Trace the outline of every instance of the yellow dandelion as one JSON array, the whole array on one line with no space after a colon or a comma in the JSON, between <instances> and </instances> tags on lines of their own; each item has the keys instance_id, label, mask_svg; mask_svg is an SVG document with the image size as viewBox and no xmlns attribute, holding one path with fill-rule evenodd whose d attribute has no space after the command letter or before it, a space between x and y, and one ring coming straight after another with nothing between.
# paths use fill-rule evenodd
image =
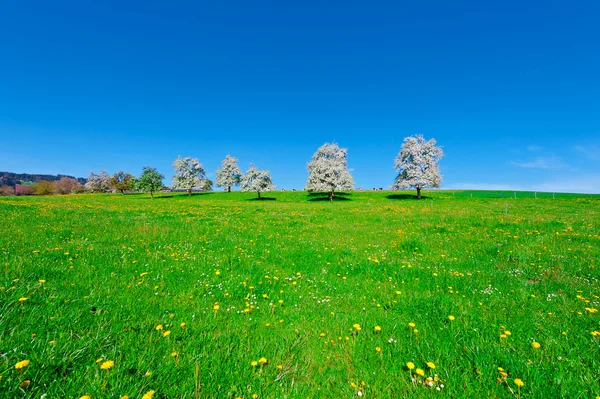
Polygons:
<instances>
[{"instance_id":1,"label":"yellow dandelion","mask_svg":"<svg viewBox=\"0 0 600 399\"><path fill-rule=\"evenodd\" d=\"M381 347L376 347L375 350L379 353L381 353L382 350Z\"/></svg>"},{"instance_id":2,"label":"yellow dandelion","mask_svg":"<svg viewBox=\"0 0 600 399\"><path fill-rule=\"evenodd\" d=\"M21 303L22 303L26 301L27 300L29 299L26 297L22 297L17 300Z\"/></svg>"},{"instance_id":3,"label":"yellow dandelion","mask_svg":"<svg viewBox=\"0 0 600 399\"><path fill-rule=\"evenodd\" d=\"M166 337L170 335L172 333L170 332L172 331L168 330L164 332L163 331L163 336Z\"/></svg>"},{"instance_id":4,"label":"yellow dandelion","mask_svg":"<svg viewBox=\"0 0 600 399\"><path fill-rule=\"evenodd\" d=\"M456 318L452 315L449 315L448 318L450 321L454 321L455 319Z\"/></svg>"},{"instance_id":5,"label":"yellow dandelion","mask_svg":"<svg viewBox=\"0 0 600 399\"><path fill-rule=\"evenodd\" d=\"M92 398L88 395L83 395L85 396L82 396L78 399L90 399Z\"/></svg>"},{"instance_id":6,"label":"yellow dandelion","mask_svg":"<svg viewBox=\"0 0 600 399\"><path fill-rule=\"evenodd\" d=\"M163 329L163 325L161 324L158 325L154 328L158 331L162 330Z\"/></svg>"},{"instance_id":7,"label":"yellow dandelion","mask_svg":"<svg viewBox=\"0 0 600 399\"><path fill-rule=\"evenodd\" d=\"M280 370L283 369L283 365L279 364L281 365L277 365L276 368Z\"/></svg>"},{"instance_id":8,"label":"yellow dandelion","mask_svg":"<svg viewBox=\"0 0 600 399\"><path fill-rule=\"evenodd\" d=\"M152 372L151 371L147 371L144 376L146 377L150 377L152 374Z\"/></svg>"},{"instance_id":9,"label":"yellow dandelion","mask_svg":"<svg viewBox=\"0 0 600 399\"><path fill-rule=\"evenodd\" d=\"M510 331L506 330L504 332L505 335L510 336L512 335Z\"/></svg>"},{"instance_id":10,"label":"yellow dandelion","mask_svg":"<svg viewBox=\"0 0 600 399\"><path fill-rule=\"evenodd\" d=\"M30 385L31 381L29 380L25 380L18 386L22 388L29 386L27 385Z\"/></svg>"},{"instance_id":11,"label":"yellow dandelion","mask_svg":"<svg viewBox=\"0 0 600 399\"><path fill-rule=\"evenodd\" d=\"M152 399L155 392L154 390L151 390L147 392L142 396L142 399Z\"/></svg>"},{"instance_id":12,"label":"yellow dandelion","mask_svg":"<svg viewBox=\"0 0 600 399\"><path fill-rule=\"evenodd\" d=\"M406 365L406 367L410 370L414 369L415 367L414 363L410 362L407 362Z\"/></svg>"},{"instance_id":13,"label":"yellow dandelion","mask_svg":"<svg viewBox=\"0 0 600 399\"><path fill-rule=\"evenodd\" d=\"M260 365L264 365L268 363L267 359L263 357L261 357L258 362Z\"/></svg>"},{"instance_id":14,"label":"yellow dandelion","mask_svg":"<svg viewBox=\"0 0 600 399\"><path fill-rule=\"evenodd\" d=\"M44 284L46 281L47 280L40 279L39 282L40 284Z\"/></svg>"},{"instance_id":15,"label":"yellow dandelion","mask_svg":"<svg viewBox=\"0 0 600 399\"><path fill-rule=\"evenodd\" d=\"M361 329L361 328L360 324L356 323L357 324L353 324L353 327L358 331L362 330Z\"/></svg>"},{"instance_id":16,"label":"yellow dandelion","mask_svg":"<svg viewBox=\"0 0 600 399\"><path fill-rule=\"evenodd\" d=\"M186 324L185 322L182 322L180 325L181 328L185 328Z\"/></svg>"},{"instance_id":17,"label":"yellow dandelion","mask_svg":"<svg viewBox=\"0 0 600 399\"><path fill-rule=\"evenodd\" d=\"M600 331L595 331L591 332L591 334L595 337L600 336Z\"/></svg>"},{"instance_id":18,"label":"yellow dandelion","mask_svg":"<svg viewBox=\"0 0 600 399\"><path fill-rule=\"evenodd\" d=\"M408 326L412 328L413 328L417 325L413 322L409 322L411 323L408 323Z\"/></svg>"},{"instance_id":19,"label":"yellow dandelion","mask_svg":"<svg viewBox=\"0 0 600 399\"><path fill-rule=\"evenodd\" d=\"M427 366L431 369L435 369L436 367L434 363L432 362L427 362Z\"/></svg>"},{"instance_id":20,"label":"yellow dandelion","mask_svg":"<svg viewBox=\"0 0 600 399\"><path fill-rule=\"evenodd\" d=\"M532 341L532 347L536 349L539 349L541 347L540 343L534 341L533 343Z\"/></svg>"},{"instance_id":21,"label":"yellow dandelion","mask_svg":"<svg viewBox=\"0 0 600 399\"><path fill-rule=\"evenodd\" d=\"M20 370L26 367L30 364L30 360L22 360L24 361L17 362L14 367L19 370Z\"/></svg>"},{"instance_id":22,"label":"yellow dandelion","mask_svg":"<svg viewBox=\"0 0 600 399\"><path fill-rule=\"evenodd\" d=\"M524 386L524 382L520 379L516 378L518 379L514 379L514 383L519 387L520 387Z\"/></svg>"},{"instance_id":23,"label":"yellow dandelion","mask_svg":"<svg viewBox=\"0 0 600 399\"><path fill-rule=\"evenodd\" d=\"M423 370L419 368L417 368L415 372L417 372L415 373L421 376L424 376L425 375L424 370Z\"/></svg>"},{"instance_id":24,"label":"yellow dandelion","mask_svg":"<svg viewBox=\"0 0 600 399\"><path fill-rule=\"evenodd\" d=\"M255 367L258 365L258 362L256 361L252 361L251 364L254 368Z\"/></svg>"},{"instance_id":25,"label":"yellow dandelion","mask_svg":"<svg viewBox=\"0 0 600 399\"><path fill-rule=\"evenodd\" d=\"M216 304L213 306L213 310L218 311L220 309L220 305Z\"/></svg>"},{"instance_id":26,"label":"yellow dandelion","mask_svg":"<svg viewBox=\"0 0 600 399\"><path fill-rule=\"evenodd\" d=\"M172 358L173 357L177 357L178 356L178 352L175 351L171 353Z\"/></svg>"},{"instance_id":27,"label":"yellow dandelion","mask_svg":"<svg viewBox=\"0 0 600 399\"><path fill-rule=\"evenodd\" d=\"M129 399L129 396L128 395L124 395L119 399Z\"/></svg>"},{"instance_id":28,"label":"yellow dandelion","mask_svg":"<svg viewBox=\"0 0 600 399\"><path fill-rule=\"evenodd\" d=\"M377 333L381 331L382 330L380 326L375 326L374 329L375 332Z\"/></svg>"},{"instance_id":29,"label":"yellow dandelion","mask_svg":"<svg viewBox=\"0 0 600 399\"><path fill-rule=\"evenodd\" d=\"M109 360L104 362L100 365L101 370L102 369L108 370L114 366L114 361Z\"/></svg>"}]
</instances>

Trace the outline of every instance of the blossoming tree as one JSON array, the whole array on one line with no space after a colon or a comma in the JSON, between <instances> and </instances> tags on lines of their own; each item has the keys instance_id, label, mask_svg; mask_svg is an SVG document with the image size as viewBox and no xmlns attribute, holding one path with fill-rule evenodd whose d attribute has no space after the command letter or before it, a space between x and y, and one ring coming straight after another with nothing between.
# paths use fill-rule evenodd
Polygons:
<instances>
[{"instance_id":1,"label":"blossoming tree","mask_svg":"<svg viewBox=\"0 0 600 399\"><path fill-rule=\"evenodd\" d=\"M313 156L307 167L309 174L306 186L306 190L320 192L329 192L329 201L333 200L335 191L353 190L354 181L348 170L347 163L347 149L342 149L335 143L326 143L319 148Z\"/></svg>"},{"instance_id":2,"label":"blossoming tree","mask_svg":"<svg viewBox=\"0 0 600 399\"><path fill-rule=\"evenodd\" d=\"M244 192L252 192L256 191L258 194L258 199L261 200L261 192L267 192L275 190L276 186L273 184L271 176L270 171L266 170L258 170L255 166L251 164L248 170L241 180L241 190Z\"/></svg>"},{"instance_id":3,"label":"blossoming tree","mask_svg":"<svg viewBox=\"0 0 600 399\"><path fill-rule=\"evenodd\" d=\"M398 174L392 187L394 189L406 189L415 188L417 191L417 197L421 199L421 189L428 187L440 187L442 178L439 168L438 162L444 155L441 147L436 146L436 140L432 139L427 141L421 135L406 137L398 155L395 160L394 168L397 170Z\"/></svg>"},{"instance_id":4,"label":"blossoming tree","mask_svg":"<svg viewBox=\"0 0 600 399\"><path fill-rule=\"evenodd\" d=\"M206 174L202 166L199 162L197 158L188 157L184 158L179 157L174 161L173 166L176 174L173 177L173 189L183 189L187 191L188 195L191 195L193 189L203 189L205 185L204 179Z\"/></svg>"},{"instance_id":5,"label":"blossoming tree","mask_svg":"<svg viewBox=\"0 0 600 399\"><path fill-rule=\"evenodd\" d=\"M237 164L237 158L227 155L225 159L221 162L221 168L217 169L216 174L216 183L217 187L222 187L227 188L227 192L231 192L231 187L239 185L241 181L242 177L242 173Z\"/></svg>"}]
</instances>

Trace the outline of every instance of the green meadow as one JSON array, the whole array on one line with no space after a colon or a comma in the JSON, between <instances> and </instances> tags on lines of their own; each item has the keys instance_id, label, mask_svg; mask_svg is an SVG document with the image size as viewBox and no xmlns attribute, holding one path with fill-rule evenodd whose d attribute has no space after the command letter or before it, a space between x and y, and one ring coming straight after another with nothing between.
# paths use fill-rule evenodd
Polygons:
<instances>
[{"instance_id":1,"label":"green meadow","mask_svg":"<svg viewBox=\"0 0 600 399\"><path fill-rule=\"evenodd\" d=\"M0 198L0 398L247 398L595 398L600 396L600 196L566 195L502 192L425 192L425 200L415 200L410 192L355 192L331 202L300 192L263 193L268 199L257 202L255 193L161 194L153 200L147 195L87 195Z\"/></svg>"}]
</instances>

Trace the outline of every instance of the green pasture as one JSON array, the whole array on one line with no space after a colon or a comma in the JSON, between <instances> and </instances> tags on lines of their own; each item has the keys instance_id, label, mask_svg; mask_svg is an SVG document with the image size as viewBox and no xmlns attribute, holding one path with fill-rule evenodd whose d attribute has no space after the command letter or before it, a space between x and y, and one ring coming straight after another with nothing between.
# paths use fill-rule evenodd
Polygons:
<instances>
[{"instance_id":1,"label":"green pasture","mask_svg":"<svg viewBox=\"0 0 600 399\"><path fill-rule=\"evenodd\" d=\"M368 192L338 196L333 203L303 192L266 193L267 200L257 201L252 193L160 194L153 200L147 195L86 195L0 198L0 398L225 398L597 398L600 393L600 196L526 193L463 191L424 192L425 200L415 200L412 192Z\"/></svg>"}]
</instances>

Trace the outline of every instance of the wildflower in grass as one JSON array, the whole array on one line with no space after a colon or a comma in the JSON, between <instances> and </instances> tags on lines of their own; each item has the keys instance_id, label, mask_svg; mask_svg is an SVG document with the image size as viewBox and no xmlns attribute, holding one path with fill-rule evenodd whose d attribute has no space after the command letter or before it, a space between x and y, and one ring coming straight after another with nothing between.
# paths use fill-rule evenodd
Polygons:
<instances>
[{"instance_id":1,"label":"wildflower in grass","mask_svg":"<svg viewBox=\"0 0 600 399\"><path fill-rule=\"evenodd\" d=\"M154 328L158 331L162 330L163 329L163 325L161 324L158 325Z\"/></svg>"},{"instance_id":2,"label":"wildflower in grass","mask_svg":"<svg viewBox=\"0 0 600 399\"><path fill-rule=\"evenodd\" d=\"M424 370L423 370L419 368L417 368L415 372L417 374L421 376L424 376L425 375Z\"/></svg>"},{"instance_id":3,"label":"wildflower in grass","mask_svg":"<svg viewBox=\"0 0 600 399\"><path fill-rule=\"evenodd\" d=\"M28 298L26 297L22 297L17 300L21 303L22 303L28 300Z\"/></svg>"},{"instance_id":4,"label":"wildflower in grass","mask_svg":"<svg viewBox=\"0 0 600 399\"><path fill-rule=\"evenodd\" d=\"M129 396L128 395L124 395L119 399L129 399Z\"/></svg>"},{"instance_id":5,"label":"wildflower in grass","mask_svg":"<svg viewBox=\"0 0 600 399\"><path fill-rule=\"evenodd\" d=\"M257 361L253 361L252 360L251 365L254 367L258 366L258 362Z\"/></svg>"},{"instance_id":6,"label":"wildflower in grass","mask_svg":"<svg viewBox=\"0 0 600 399\"><path fill-rule=\"evenodd\" d=\"M595 337L600 336L600 331L595 331L591 332L591 334Z\"/></svg>"},{"instance_id":7,"label":"wildflower in grass","mask_svg":"<svg viewBox=\"0 0 600 399\"><path fill-rule=\"evenodd\" d=\"M382 330L380 326L375 326L374 328L374 332L377 333L381 332L381 330Z\"/></svg>"},{"instance_id":8,"label":"wildflower in grass","mask_svg":"<svg viewBox=\"0 0 600 399\"><path fill-rule=\"evenodd\" d=\"M22 381L19 385L19 387L24 388L30 385L31 381L29 380L26 380Z\"/></svg>"},{"instance_id":9,"label":"wildflower in grass","mask_svg":"<svg viewBox=\"0 0 600 399\"><path fill-rule=\"evenodd\" d=\"M415 367L414 363L410 362L408 362L407 361L406 366L409 370L413 370Z\"/></svg>"},{"instance_id":10,"label":"wildflower in grass","mask_svg":"<svg viewBox=\"0 0 600 399\"><path fill-rule=\"evenodd\" d=\"M144 376L146 377L150 377L152 374L152 372L151 371L147 371Z\"/></svg>"},{"instance_id":11,"label":"wildflower in grass","mask_svg":"<svg viewBox=\"0 0 600 399\"><path fill-rule=\"evenodd\" d=\"M375 350L379 353L383 352L382 351L381 347L376 347Z\"/></svg>"},{"instance_id":12,"label":"wildflower in grass","mask_svg":"<svg viewBox=\"0 0 600 399\"><path fill-rule=\"evenodd\" d=\"M454 321L455 319L456 318L452 315L448 316L448 318L450 321Z\"/></svg>"},{"instance_id":13,"label":"wildflower in grass","mask_svg":"<svg viewBox=\"0 0 600 399\"><path fill-rule=\"evenodd\" d=\"M434 363L432 362L427 362L427 366L431 369L435 369L436 367Z\"/></svg>"},{"instance_id":14,"label":"wildflower in grass","mask_svg":"<svg viewBox=\"0 0 600 399\"><path fill-rule=\"evenodd\" d=\"M514 383L519 387L520 387L524 386L524 382L520 379L516 378L518 379L514 379Z\"/></svg>"},{"instance_id":15,"label":"wildflower in grass","mask_svg":"<svg viewBox=\"0 0 600 399\"><path fill-rule=\"evenodd\" d=\"M541 347L540 343L534 341L533 343L532 341L532 347L536 349L539 349Z\"/></svg>"},{"instance_id":16,"label":"wildflower in grass","mask_svg":"<svg viewBox=\"0 0 600 399\"><path fill-rule=\"evenodd\" d=\"M501 333L500 338L503 339L507 338L507 335L506 334L502 334Z\"/></svg>"},{"instance_id":17,"label":"wildflower in grass","mask_svg":"<svg viewBox=\"0 0 600 399\"><path fill-rule=\"evenodd\" d=\"M147 392L142 396L142 399L152 399L154 395L155 391L153 390L151 390Z\"/></svg>"},{"instance_id":18,"label":"wildflower in grass","mask_svg":"<svg viewBox=\"0 0 600 399\"><path fill-rule=\"evenodd\" d=\"M283 369L283 365L279 364L281 365L277 365L276 368L280 370Z\"/></svg>"},{"instance_id":19,"label":"wildflower in grass","mask_svg":"<svg viewBox=\"0 0 600 399\"><path fill-rule=\"evenodd\" d=\"M512 335L510 331L506 330L505 329L504 334L507 336L511 336Z\"/></svg>"},{"instance_id":20,"label":"wildflower in grass","mask_svg":"<svg viewBox=\"0 0 600 399\"><path fill-rule=\"evenodd\" d=\"M173 357L177 357L178 356L178 352L174 351L171 353L172 358Z\"/></svg>"},{"instance_id":21,"label":"wildflower in grass","mask_svg":"<svg viewBox=\"0 0 600 399\"><path fill-rule=\"evenodd\" d=\"M266 358L262 357L261 357L258 362L261 365L266 365L268 362Z\"/></svg>"},{"instance_id":22,"label":"wildflower in grass","mask_svg":"<svg viewBox=\"0 0 600 399\"><path fill-rule=\"evenodd\" d=\"M408 325L409 327L413 328L417 325L413 322L409 322Z\"/></svg>"},{"instance_id":23,"label":"wildflower in grass","mask_svg":"<svg viewBox=\"0 0 600 399\"><path fill-rule=\"evenodd\" d=\"M85 396L82 396L78 399L90 399L92 398L88 395L83 395Z\"/></svg>"},{"instance_id":24,"label":"wildflower in grass","mask_svg":"<svg viewBox=\"0 0 600 399\"><path fill-rule=\"evenodd\" d=\"M361 331L361 326L357 323L358 324L353 324L353 328L357 331Z\"/></svg>"},{"instance_id":25,"label":"wildflower in grass","mask_svg":"<svg viewBox=\"0 0 600 399\"><path fill-rule=\"evenodd\" d=\"M100 365L100 367L101 369L108 370L114 366L114 361L109 360L104 362Z\"/></svg>"},{"instance_id":26,"label":"wildflower in grass","mask_svg":"<svg viewBox=\"0 0 600 399\"><path fill-rule=\"evenodd\" d=\"M257 399L259 397L258 394L253 394L252 397L253 399Z\"/></svg>"},{"instance_id":27,"label":"wildflower in grass","mask_svg":"<svg viewBox=\"0 0 600 399\"><path fill-rule=\"evenodd\" d=\"M170 332L172 331L168 330L164 332L163 331L163 336L166 337L170 335L172 333Z\"/></svg>"},{"instance_id":28,"label":"wildflower in grass","mask_svg":"<svg viewBox=\"0 0 600 399\"><path fill-rule=\"evenodd\" d=\"M17 362L14 367L18 370L21 370L26 367L30 364L30 360L22 360L24 361Z\"/></svg>"},{"instance_id":29,"label":"wildflower in grass","mask_svg":"<svg viewBox=\"0 0 600 399\"><path fill-rule=\"evenodd\" d=\"M40 279L39 282L40 284L44 284L46 281L47 280Z\"/></svg>"}]
</instances>

